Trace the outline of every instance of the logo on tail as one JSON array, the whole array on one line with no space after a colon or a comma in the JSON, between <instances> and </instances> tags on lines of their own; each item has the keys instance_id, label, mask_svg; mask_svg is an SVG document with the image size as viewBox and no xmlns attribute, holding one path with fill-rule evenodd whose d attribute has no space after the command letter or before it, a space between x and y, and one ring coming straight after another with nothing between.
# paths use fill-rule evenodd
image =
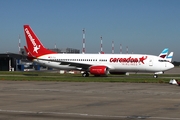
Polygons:
<instances>
[{"instance_id":1,"label":"logo on tail","mask_svg":"<svg viewBox=\"0 0 180 120\"><path fill-rule=\"evenodd\" d=\"M28 36L34 47L33 53L34 52L38 53L39 48L40 50L40 45L37 45L35 42L35 40L30 33L28 29L29 28L25 28L25 31Z\"/></svg>"},{"instance_id":2,"label":"logo on tail","mask_svg":"<svg viewBox=\"0 0 180 120\"><path fill-rule=\"evenodd\" d=\"M159 54L159 57L164 58L166 58L167 54L168 54L168 50L170 49L166 48Z\"/></svg>"}]
</instances>

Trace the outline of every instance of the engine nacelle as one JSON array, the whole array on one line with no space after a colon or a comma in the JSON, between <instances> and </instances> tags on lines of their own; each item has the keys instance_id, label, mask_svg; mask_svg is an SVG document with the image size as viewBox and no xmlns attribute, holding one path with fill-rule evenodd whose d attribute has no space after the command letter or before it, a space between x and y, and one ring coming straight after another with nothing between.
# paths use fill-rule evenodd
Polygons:
<instances>
[{"instance_id":1,"label":"engine nacelle","mask_svg":"<svg viewBox=\"0 0 180 120\"><path fill-rule=\"evenodd\" d=\"M89 72L94 75L107 75L108 72L108 68L105 66L92 66L89 68Z\"/></svg>"}]
</instances>

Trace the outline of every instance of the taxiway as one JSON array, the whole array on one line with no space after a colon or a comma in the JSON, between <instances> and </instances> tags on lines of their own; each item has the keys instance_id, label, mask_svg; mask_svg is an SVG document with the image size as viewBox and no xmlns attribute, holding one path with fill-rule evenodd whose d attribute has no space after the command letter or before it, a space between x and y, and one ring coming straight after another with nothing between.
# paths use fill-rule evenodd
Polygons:
<instances>
[{"instance_id":1,"label":"taxiway","mask_svg":"<svg viewBox=\"0 0 180 120\"><path fill-rule=\"evenodd\" d=\"M50 82L10 81L0 81L0 119L7 120L5 119L18 120L50 120L57 120L61 119L66 120L76 120L74 119L83 120L107 120L105 119L113 120L139 119L158 120L166 120L164 119L173 120L180 119L180 97L179 86L174 86L166 83L116 83L76 82Z\"/></svg>"}]
</instances>

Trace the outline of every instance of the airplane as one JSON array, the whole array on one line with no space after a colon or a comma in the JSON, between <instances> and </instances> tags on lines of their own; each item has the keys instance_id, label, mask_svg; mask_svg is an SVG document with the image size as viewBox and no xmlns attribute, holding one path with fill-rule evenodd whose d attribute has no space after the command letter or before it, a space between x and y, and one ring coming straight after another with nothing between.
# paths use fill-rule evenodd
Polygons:
<instances>
[{"instance_id":1,"label":"airplane","mask_svg":"<svg viewBox=\"0 0 180 120\"><path fill-rule=\"evenodd\" d=\"M97 76L106 75L109 73L111 74L116 73L120 73L125 71L128 72L152 72L154 73L154 77L157 78L159 73L163 73L168 70L173 68L174 66L173 64L158 56L153 55L139 54L65 54L57 53L46 48L44 46L35 34L29 25L24 25L24 31L28 50L31 54L32 60L33 61L41 65L42 65L62 70L75 70L84 71L82 74L83 77L88 77L90 73L91 74Z\"/></svg>"},{"instance_id":2,"label":"airplane","mask_svg":"<svg viewBox=\"0 0 180 120\"><path fill-rule=\"evenodd\" d=\"M36 57L35 57L29 52L28 48L25 45L24 48L25 49L28 56L27 56L28 60L32 61L33 59L36 59ZM114 75L126 75L127 74L127 72L123 72L121 71L121 72L110 72L110 74L114 74ZM166 56L163 56L163 58L166 57L167 60L170 62L170 63L173 55L173 52L170 53L167 57ZM72 67L66 66L63 65L61 66L59 65L60 68L63 68L64 70L70 70L73 69ZM164 74L161 72L156 74ZM160 56L163 52L159 56L162 57L162 56ZM171 57L168 57L168 56L171 56ZM99 54L101 54L100 52ZM163 50L164 51L165 49ZM167 51L168 52L168 51ZM169 59L169 60L168 59Z\"/></svg>"}]
</instances>

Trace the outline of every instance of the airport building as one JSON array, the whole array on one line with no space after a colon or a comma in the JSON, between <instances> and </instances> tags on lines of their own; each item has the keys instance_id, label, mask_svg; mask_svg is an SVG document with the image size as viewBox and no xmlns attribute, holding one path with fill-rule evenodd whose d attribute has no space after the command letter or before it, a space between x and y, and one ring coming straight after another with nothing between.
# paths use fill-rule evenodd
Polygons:
<instances>
[{"instance_id":1,"label":"airport building","mask_svg":"<svg viewBox=\"0 0 180 120\"><path fill-rule=\"evenodd\" d=\"M27 55L27 54L24 48L21 48L19 54L13 53L0 53L0 71L25 71L30 69L37 70L41 70L41 68L47 69L51 70L51 68L46 68L45 66L41 66L26 59ZM62 49L56 48L52 49L50 49L50 50L60 53L70 53L79 54L80 52L80 50L71 48Z\"/></svg>"},{"instance_id":2,"label":"airport building","mask_svg":"<svg viewBox=\"0 0 180 120\"><path fill-rule=\"evenodd\" d=\"M19 54L11 53L3 53L1 54L0 55L0 71L13 71L18 69L17 65L18 65L19 60L27 59L25 58L27 57Z\"/></svg>"}]
</instances>

